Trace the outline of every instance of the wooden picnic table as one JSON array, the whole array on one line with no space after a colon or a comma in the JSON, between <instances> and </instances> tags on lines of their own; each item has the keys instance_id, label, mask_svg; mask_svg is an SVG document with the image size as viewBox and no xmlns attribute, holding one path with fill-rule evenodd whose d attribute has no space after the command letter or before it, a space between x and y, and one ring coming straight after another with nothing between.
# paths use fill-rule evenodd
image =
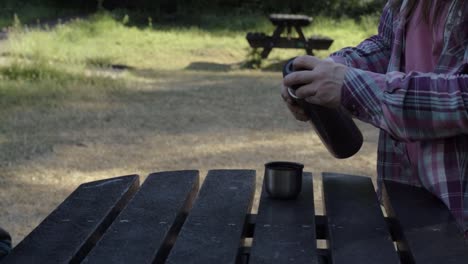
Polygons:
<instances>
[{"instance_id":1,"label":"wooden picnic table","mask_svg":"<svg viewBox=\"0 0 468 264\"><path fill-rule=\"evenodd\" d=\"M392 182L385 182L385 207L389 215L384 217L370 178L332 173L322 173L324 215L315 215L313 180L320 176L304 172L302 192L296 200L272 200L262 191L257 214L252 214L251 209L255 188L256 172L251 170L214 170L209 172L199 191L199 171L180 171L160 172L149 175L140 187L138 175L124 176L82 184L13 250L2 263L194 263L206 264L215 263L334 263L338 264L389 263L468 263L468 247L453 218L445 206L425 190ZM327 240L328 248L317 248L317 240Z\"/></svg>"},{"instance_id":2,"label":"wooden picnic table","mask_svg":"<svg viewBox=\"0 0 468 264\"><path fill-rule=\"evenodd\" d=\"M313 55L313 49L328 49L334 41L330 38L326 37L313 36L309 38L306 38L301 28L307 26L312 22L312 18L304 15L282 14L271 14L269 19L276 28L271 36L267 36L265 33L257 32L248 32L246 38L251 48L264 48L261 54L262 58L267 58L273 48L304 49L305 49L307 54ZM297 33L297 37L292 37L292 31L293 27ZM282 37L282 36L286 29L286 37Z\"/></svg>"}]
</instances>

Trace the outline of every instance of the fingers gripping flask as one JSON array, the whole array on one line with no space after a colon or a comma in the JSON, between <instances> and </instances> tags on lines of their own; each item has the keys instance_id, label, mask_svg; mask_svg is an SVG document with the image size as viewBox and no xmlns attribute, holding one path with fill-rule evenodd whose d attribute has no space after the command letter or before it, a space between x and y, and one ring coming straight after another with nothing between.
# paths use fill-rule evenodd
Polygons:
<instances>
[{"instance_id":1,"label":"fingers gripping flask","mask_svg":"<svg viewBox=\"0 0 468 264\"><path fill-rule=\"evenodd\" d=\"M333 109L309 103L302 99L295 96L295 91L301 86L299 85L288 88L288 92L295 101L304 111L321 140L328 150L335 158L342 159L351 157L359 151L363 143L363 137L361 132L349 115L340 109ZM283 78L294 71L293 66L294 57L286 63L283 68Z\"/></svg>"}]
</instances>

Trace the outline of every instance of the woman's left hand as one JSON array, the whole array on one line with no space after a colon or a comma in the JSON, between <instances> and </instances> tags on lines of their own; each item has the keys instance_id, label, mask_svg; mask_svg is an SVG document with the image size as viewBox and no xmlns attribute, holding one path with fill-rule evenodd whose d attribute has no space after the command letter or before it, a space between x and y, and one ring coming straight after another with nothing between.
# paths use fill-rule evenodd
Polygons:
<instances>
[{"instance_id":1,"label":"woman's left hand","mask_svg":"<svg viewBox=\"0 0 468 264\"><path fill-rule=\"evenodd\" d=\"M322 60L312 56L301 56L294 59L293 66L295 71L284 78L283 82L286 87L297 85L301 86L295 91L296 97L303 98L310 103L331 108L338 108L341 104L341 90L343 85L346 72L348 68L342 64L336 63L329 59Z\"/></svg>"}]
</instances>

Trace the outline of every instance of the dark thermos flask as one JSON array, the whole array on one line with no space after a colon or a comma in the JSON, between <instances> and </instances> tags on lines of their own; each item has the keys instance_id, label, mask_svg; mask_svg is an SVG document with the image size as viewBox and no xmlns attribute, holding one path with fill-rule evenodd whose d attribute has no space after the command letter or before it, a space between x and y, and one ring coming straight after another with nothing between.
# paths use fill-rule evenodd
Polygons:
<instances>
[{"instance_id":1,"label":"dark thermos flask","mask_svg":"<svg viewBox=\"0 0 468 264\"><path fill-rule=\"evenodd\" d=\"M363 143L363 138L362 134L350 116L341 110L337 109L333 109L317 105L311 104L300 98L297 98L294 93L301 85L289 87L288 92L298 105L302 108L312 124L323 143L331 154L336 158L342 159L350 157L357 153L360 149ZM294 57L284 65L283 72L283 78L294 71L293 66Z\"/></svg>"}]
</instances>

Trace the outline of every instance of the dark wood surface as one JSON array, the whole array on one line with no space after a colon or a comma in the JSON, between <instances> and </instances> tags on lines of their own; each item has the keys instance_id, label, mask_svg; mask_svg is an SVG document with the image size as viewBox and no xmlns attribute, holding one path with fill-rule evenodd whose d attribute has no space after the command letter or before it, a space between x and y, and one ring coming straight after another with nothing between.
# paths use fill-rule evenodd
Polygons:
<instances>
[{"instance_id":1,"label":"dark wood surface","mask_svg":"<svg viewBox=\"0 0 468 264\"><path fill-rule=\"evenodd\" d=\"M364 264L391 264L400 263L399 258L395 250L391 236L375 193L373 184L370 178L366 177L355 176L331 173L323 173L323 194L326 214L328 221L328 238L332 263L337 264L357 263Z\"/></svg>"},{"instance_id":2,"label":"dark wood surface","mask_svg":"<svg viewBox=\"0 0 468 264\"><path fill-rule=\"evenodd\" d=\"M209 172L205 180L193 207L184 225L168 258L166 263L177 264L193 263L206 264L222 264L236 263L238 252L241 242L247 213L249 213L251 208L255 187L255 171L249 170L215 170Z\"/></svg>"},{"instance_id":3,"label":"dark wood surface","mask_svg":"<svg viewBox=\"0 0 468 264\"><path fill-rule=\"evenodd\" d=\"M464 240L460 229L451 214L443 203L434 196L424 189L410 186L390 181L384 181L385 188L384 201L385 207L394 225L398 247L402 253L402 257L406 263L439 264L464 264L468 263L468 243Z\"/></svg>"},{"instance_id":4,"label":"dark wood surface","mask_svg":"<svg viewBox=\"0 0 468 264\"><path fill-rule=\"evenodd\" d=\"M468 263L468 245L450 212L436 197L424 189L391 182L384 182L385 191L383 196L388 217L384 218L370 179L366 177L329 173L324 173L323 184L325 215L316 215L314 208L313 180L311 174L304 173L302 192L296 200L271 200L262 192L258 214L251 214L251 208L255 186L255 170L217 170L209 172L197 197L198 185L198 171L180 171L153 173L139 189L138 175L123 176L84 184L80 186L29 235L15 247L2 263L79 263L83 261L87 263L217 263L247 264L252 263L335 263L401 263L405 264ZM317 248L317 239L326 239L330 248Z\"/></svg>"},{"instance_id":5,"label":"dark wood surface","mask_svg":"<svg viewBox=\"0 0 468 264\"><path fill-rule=\"evenodd\" d=\"M4 259L1 263L23 263L27 264L36 263L79 263L95 244L139 187L139 176L131 175L84 184L80 186L55 210L34 230L20 243L14 248L13 252Z\"/></svg>"},{"instance_id":6,"label":"dark wood surface","mask_svg":"<svg viewBox=\"0 0 468 264\"><path fill-rule=\"evenodd\" d=\"M271 14L269 17L270 21L275 25L279 25L283 24L295 26L295 25L302 26L300 27L309 25L312 22L313 18L305 15L287 14Z\"/></svg>"},{"instance_id":7,"label":"dark wood surface","mask_svg":"<svg viewBox=\"0 0 468 264\"><path fill-rule=\"evenodd\" d=\"M249 41L249 45L254 48L259 48L263 47L268 46L275 40L273 47L291 49L303 49L307 48L316 49L328 49L334 41L328 38L319 38L317 37L304 40L300 38L293 38L281 37L274 40L273 37L267 36L263 36L259 34L257 35L253 35L247 36L247 40Z\"/></svg>"},{"instance_id":8,"label":"dark wood surface","mask_svg":"<svg viewBox=\"0 0 468 264\"><path fill-rule=\"evenodd\" d=\"M163 263L186 217L194 199L198 191L199 181L198 171L177 171L150 174L138 192L119 216L106 234L91 252L89 256L85 259L84 263L154 263Z\"/></svg>"},{"instance_id":9,"label":"dark wood surface","mask_svg":"<svg viewBox=\"0 0 468 264\"><path fill-rule=\"evenodd\" d=\"M256 222L251 253L249 261L250 264L289 263L318 263L317 255L315 250L310 250L316 248L315 219L313 184L312 175L309 173L304 173L301 193L295 200L279 200L269 198L267 193L263 190L260 201Z\"/></svg>"}]
</instances>

